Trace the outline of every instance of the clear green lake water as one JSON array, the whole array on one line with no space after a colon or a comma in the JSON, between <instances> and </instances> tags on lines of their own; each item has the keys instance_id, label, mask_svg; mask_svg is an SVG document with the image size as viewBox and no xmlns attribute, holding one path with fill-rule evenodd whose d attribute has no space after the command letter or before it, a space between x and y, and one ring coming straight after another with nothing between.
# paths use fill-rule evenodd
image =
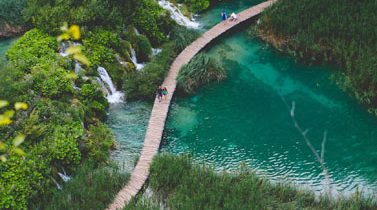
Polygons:
<instances>
[{"instance_id":1,"label":"clear green lake water","mask_svg":"<svg viewBox=\"0 0 377 210\"><path fill-rule=\"evenodd\" d=\"M5 61L5 56L6 52L10 47L12 44L16 39L17 38L11 38L7 39L0 39L0 63Z\"/></svg>"},{"instance_id":2,"label":"clear green lake water","mask_svg":"<svg viewBox=\"0 0 377 210\"><path fill-rule=\"evenodd\" d=\"M192 96L176 96L171 107L163 139L162 150L176 154L190 153L195 161L207 163L219 170L237 171L241 163L245 163L262 176L266 176L275 181L291 182L312 189L316 192L323 192L324 177L318 164L302 138L294 127L287 108L282 99L296 103L296 117L302 127L309 129L308 135L316 150L320 150L324 129L328 132L325 156L325 160L330 172L333 190L346 195L358 189L369 193L377 191L377 118L371 115L354 100L336 86L329 78L334 70L327 67L317 66L311 67L297 63L291 58L276 51L261 41L249 37L242 29L222 38L205 52L219 61L229 73L228 79L218 84L212 84L201 89ZM131 170L135 160L138 156L141 148L151 108L150 104L137 102L111 107L108 122L118 139L119 149L113 153L113 157L126 165ZM225 2L201 15L198 19L204 31L219 22L221 10L225 9L228 13L242 10L260 1L249 1Z\"/></svg>"}]
</instances>

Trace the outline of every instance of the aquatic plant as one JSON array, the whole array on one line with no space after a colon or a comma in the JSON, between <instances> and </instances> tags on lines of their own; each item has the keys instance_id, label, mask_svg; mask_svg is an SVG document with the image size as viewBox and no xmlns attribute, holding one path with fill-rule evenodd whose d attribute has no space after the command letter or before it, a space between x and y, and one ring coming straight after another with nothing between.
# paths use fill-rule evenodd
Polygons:
<instances>
[{"instance_id":1,"label":"aquatic plant","mask_svg":"<svg viewBox=\"0 0 377 210\"><path fill-rule=\"evenodd\" d=\"M158 155L154 159L150 171L150 175L149 186L153 189L154 195L170 209L274 209L377 209L377 203L371 199L363 198L361 194L356 194L349 198L341 198L334 200L329 200L328 197L322 197L316 198L313 193L300 189L288 184L280 183L272 183L265 179L257 176L254 172L247 168L241 166L240 170L236 173L231 174L227 172L218 173L208 166L193 163L191 158L187 155L175 156L167 153ZM132 201L126 209L139 209L143 207L146 209L155 209L156 205L146 205L144 200L143 202ZM149 204L153 204L152 200Z\"/></svg>"},{"instance_id":2,"label":"aquatic plant","mask_svg":"<svg viewBox=\"0 0 377 210\"><path fill-rule=\"evenodd\" d=\"M226 72L219 63L215 60L202 53L199 53L186 65L183 66L180 71L178 76L177 81L178 88L182 89L185 93L193 93L197 89L203 85L208 84L213 81L217 81L218 82L226 78Z\"/></svg>"},{"instance_id":3,"label":"aquatic plant","mask_svg":"<svg viewBox=\"0 0 377 210\"><path fill-rule=\"evenodd\" d=\"M377 81L376 83L377 73L376 69L377 61L376 57L377 51L377 32L374 27L377 20L375 12L377 5L375 1L333 0L329 6L328 1L324 0L313 1L307 0L280 0L262 14L259 26L262 37L302 61L314 63L326 63L340 67L342 73L333 77L341 87L351 93L363 104L369 107L369 111L376 114L377 100Z\"/></svg>"},{"instance_id":4,"label":"aquatic plant","mask_svg":"<svg viewBox=\"0 0 377 210\"><path fill-rule=\"evenodd\" d=\"M92 210L96 209L100 210L105 209L112 200L116 194L127 181L129 176L128 174L123 174L115 165L99 165L95 162L88 161L79 167L69 182L63 184L61 190L53 192L51 199L40 199L41 202L32 204L30 209L49 209L53 210L64 209L73 209Z\"/></svg>"}]
</instances>

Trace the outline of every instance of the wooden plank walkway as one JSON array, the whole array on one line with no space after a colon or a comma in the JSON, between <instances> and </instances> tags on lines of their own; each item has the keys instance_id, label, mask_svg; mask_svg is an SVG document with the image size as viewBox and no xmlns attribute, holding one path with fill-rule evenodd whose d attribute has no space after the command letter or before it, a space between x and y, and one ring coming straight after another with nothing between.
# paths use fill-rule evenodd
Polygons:
<instances>
[{"instance_id":1,"label":"wooden plank walkway","mask_svg":"<svg viewBox=\"0 0 377 210\"><path fill-rule=\"evenodd\" d=\"M171 65L169 72L163 83L169 92L166 99L160 102L156 99L154 103L146 133L143 148L137 164L132 173L129 181L117 195L113 202L107 209L110 210L123 209L126 203L130 201L132 197L136 195L143 186L148 177L150 165L154 156L158 151L162 136L171 101L177 84L176 79L181 67L186 64L200 51L213 40L235 26L258 15L266 8L276 1L274 0L270 0L252 7L243 11L238 14L238 20L235 22L221 22L206 32L182 51Z\"/></svg>"}]
</instances>

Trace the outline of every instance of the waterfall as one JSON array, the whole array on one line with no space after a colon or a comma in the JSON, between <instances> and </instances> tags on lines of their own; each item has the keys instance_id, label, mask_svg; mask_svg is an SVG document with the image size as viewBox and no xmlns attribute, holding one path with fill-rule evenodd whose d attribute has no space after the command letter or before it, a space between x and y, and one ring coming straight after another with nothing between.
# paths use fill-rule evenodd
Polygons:
<instances>
[{"instance_id":1,"label":"waterfall","mask_svg":"<svg viewBox=\"0 0 377 210\"><path fill-rule=\"evenodd\" d=\"M162 50L163 49L157 48L152 48L152 56L155 56L159 54Z\"/></svg>"},{"instance_id":2,"label":"waterfall","mask_svg":"<svg viewBox=\"0 0 377 210\"><path fill-rule=\"evenodd\" d=\"M59 172L58 173L58 174L64 182L69 182L67 181L71 180L71 177L70 177L64 173L65 174L63 174Z\"/></svg>"},{"instance_id":3,"label":"waterfall","mask_svg":"<svg viewBox=\"0 0 377 210\"><path fill-rule=\"evenodd\" d=\"M100 77L101 78L97 78L97 80L102 86L106 93L106 97L109 103L119 103L123 101L124 94L121 92L116 90L116 89L112 81L105 68L101 67L98 67L97 70Z\"/></svg>"},{"instance_id":4,"label":"waterfall","mask_svg":"<svg viewBox=\"0 0 377 210\"><path fill-rule=\"evenodd\" d=\"M81 74L82 70L82 69L81 65L77 62L75 62L75 69L74 69L76 74L79 75Z\"/></svg>"},{"instance_id":5,"label":"waterfall","mask_svg":"<svg viewBox=\"0 0 377 210\"><path fill-rule=\"evenodd\" d=\"M141 35L140 34L138 30L136 29L138 28L134 28L134 31L137 36Z\"/></svg>"},{"instance_id":6,"label":"waterfall","mask_svg":"<svg viewBox=\"0 0 377 210\"><path fill-rule=\"evenodd\" d=\"M199 23L192 20L183 15L179 8L178 8L173 4L166 0L159 0L158 2L161 7L168 11L169 11L170 14L172 19L174 20L180 25L187 26L185 27L197 29L199 27Z\"/></svg>"},{"instance_id":7,"label":"waterfall","mask_svg":"<svg viewBox=\"0 0 377 210\"><path fill-rule=\"evenodd\" d=\"M69 46L69 43L63 42L61 42L61 46L59 52L59 54L63 57L69 56L68 55L66 52L66 51Z\"/></svg>"},{"instance_id":8,"label":"waterfall","mask_svg":"<svg viewBox=\"0 0 377 210\"><path fill-rule=\"evenodd\" d=\"M144 64L142 63L138 63L137 60L136 53L134 49L132 47L131 49L131 59L136 68L136 70L139 70L143 68L144 66Z\"/></svg>"},{"instance_id":9,"label":"waterfall","mask_svg":"<svg viewBox=\"0 0 377 210\"><path fill-rule=\"evenodd\" d=\"M58 190L61 190L62 189L58 182L52 177L51 178L55 184Z\"/></svg>"},{"instance_id":10,"label":"waterfall","mask_svg":"<svg viewBox=\"0 0 377 210\"><path fill-rule=\"evenodd\" d=\"M65 42L61 42L61 46L59 52L59 54L63 57L69 56L68 55L66 52L66 50L72 45L74 46L81 45L80 43L67 41Z\"/></svg>"}]
</instances>

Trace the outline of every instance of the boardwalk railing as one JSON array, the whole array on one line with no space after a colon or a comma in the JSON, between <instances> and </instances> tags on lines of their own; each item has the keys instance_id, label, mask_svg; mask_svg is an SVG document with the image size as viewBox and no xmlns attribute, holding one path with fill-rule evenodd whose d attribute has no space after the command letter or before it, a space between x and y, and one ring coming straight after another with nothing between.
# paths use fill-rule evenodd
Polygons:
<instances>
[{"instance_id":1,"label":"boardwalk railing","mask_svg":"<svg viewBox=\"0 0 377 210\"><path fill-rule=\"evenodd\" d=\"M113 202L108 208L110 210L123 209L126 203L130 201L132 197L136 195L143 186L148 177L150 165L154 156L158 151L170 105L177 83L176 79L181 67L186 64L200 51L213 40L235 26L256 16L272 4L275 0L270 0L247 9L238 14L238 20L231 22L221 22L206 32L182 51L171 65L168 74L163 83L163 86L167 87L170 94L168 94L166 99L160 102L156 99L152 110L145 137L144 144L139 160L131 175L130 179L126 186L119 192Z\"/></svg>"}]
</instances>

